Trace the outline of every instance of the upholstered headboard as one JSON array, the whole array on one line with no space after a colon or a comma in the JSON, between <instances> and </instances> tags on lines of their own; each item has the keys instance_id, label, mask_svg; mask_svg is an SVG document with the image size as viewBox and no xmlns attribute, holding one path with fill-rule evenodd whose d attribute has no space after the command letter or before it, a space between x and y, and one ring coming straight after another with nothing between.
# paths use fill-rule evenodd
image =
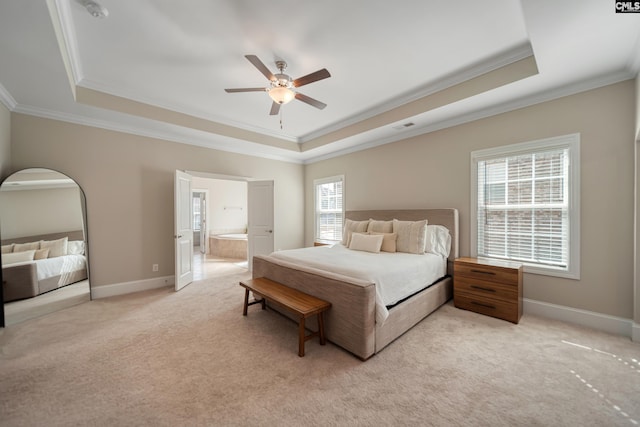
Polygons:
<instances>
[{"instance_id":1,"label":"upholstered headboard","mask_svg":"<svg viewBox=\"0 0 640 427\"><path fill-rule=\"evenodd\" d=\"M368 210L346 211L345 218L357 221L371 219L388 221L394 219L409 221L417 221L427 219L429 225L443 225L449 229L451 236L451 251L448 259L450 263L454 260L459 257L459 222L457 209L453 208L446 208L444 209L427 209L405 210Z\"/></svg>"},{"instance_id":2,"label":"upholstered headboard","mask_svg":"<svg viewBox=\"0 0 640 427\"><path fill-rule=\"evenodd\" d=\"M3 239L0 244L4 245L14 243L25 243L43 240L56 240L67 236L70 241L75 240L84 240L84 234L83 230L75 230L73 231L61 232L39 235L16 238L8 239Z\"/></svg>"}]
</instances>

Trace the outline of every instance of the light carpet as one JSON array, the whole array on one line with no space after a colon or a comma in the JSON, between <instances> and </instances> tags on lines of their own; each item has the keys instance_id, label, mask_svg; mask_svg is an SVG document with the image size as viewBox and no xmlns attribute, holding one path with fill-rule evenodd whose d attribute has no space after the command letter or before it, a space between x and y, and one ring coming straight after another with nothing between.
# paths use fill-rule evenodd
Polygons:
<instances>
[{"instance_id":1,"label":"light carpet","mask_svg":"<svg viewBox=\"0 0 640 427\"><path fill-rule=\"evenodd\" d=\"M365 363L331 343L321 347L316 340L307 341L305 358L297 357L297 327L292 321L274 312L251 305L247 318L242 316L243 289L237 283L249 273L228 274L223 277L195 282L177 293L167 288L93 301L0 330L0 425L5 426L205 426L268 425L291 426L311 425L558 426L630 426L640 424L640 345L624 338L525 314L519 325L457 309L449 302Z\"/></svg>"}]
</instances>

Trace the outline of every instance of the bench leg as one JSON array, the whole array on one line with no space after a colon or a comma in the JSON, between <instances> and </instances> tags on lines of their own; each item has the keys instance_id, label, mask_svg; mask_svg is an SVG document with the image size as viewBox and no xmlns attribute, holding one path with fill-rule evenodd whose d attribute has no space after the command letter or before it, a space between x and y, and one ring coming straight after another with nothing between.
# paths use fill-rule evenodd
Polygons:
<instances>
[{"instance_id":1,"label":"bench leg","mask_svg":"<svg viewBox=\"0 0 640 427\"><path fill-rule=\"evenodd\" d=\"M243 315L246 316L247 316L248 303L249 293L249 289L245 289L245 293L243 309Z\"/></svg>"},{"instance_id":2,"label":"bench leg","mask_svg":"<svg viewBox=\"0 0 640 427\"><path fill-rule=\"evenodd\" d=\"M305 345L305 318L301 317L299 321L299 356L303 358L305 351L304 347Z\"/></svg>"},{"instance_id":3,"label":"bench leg","mask_svg":"<svg viewBox=\"0 0 640 427\"><path fill-rule=\"evenodd\" d=\"M324 327L323 316L323 312L319 312L317 316L318 316L318 331L320 343L321 345L325 345Z\"/></svg>"}]
</instances>

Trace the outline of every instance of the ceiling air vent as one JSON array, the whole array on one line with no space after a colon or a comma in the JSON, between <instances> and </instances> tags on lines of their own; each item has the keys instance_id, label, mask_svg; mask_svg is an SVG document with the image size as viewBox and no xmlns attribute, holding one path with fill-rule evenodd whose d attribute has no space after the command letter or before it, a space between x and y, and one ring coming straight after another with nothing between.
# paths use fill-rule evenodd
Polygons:
<instances>
[{"instance_id":1,"label":"ceiling air vent","mask_svg":"<svg viewBox=\"0 0 640 427\"><path fill-rule=\"evenodd\" d=\"M403 130L410 127L415 125L415 123L411 122L407 122L402 124L394 126L393 125L393 129L398 130Z\"/></svg>"}]
</instances>

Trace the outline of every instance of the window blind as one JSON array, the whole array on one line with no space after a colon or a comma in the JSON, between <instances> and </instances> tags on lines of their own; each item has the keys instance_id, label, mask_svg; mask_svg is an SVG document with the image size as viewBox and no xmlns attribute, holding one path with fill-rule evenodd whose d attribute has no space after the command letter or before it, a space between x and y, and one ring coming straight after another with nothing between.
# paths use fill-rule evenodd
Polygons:
<instances>
[{"instance_id":1,"label":"window blind","mask_svg":"<svg viewBox=\"0 0 640 427\"><path fill-rule=\"evenodd\" d=\"M566 268L569 261L569 148L558 148L537 152L482 160L478 162L477 175L478 190L477 207L478 218L477 229L477 250L479 256L502 258L542 265Z\"/></svg>"},{"instance_id":2,"label":"window blind","mask_svg":"<svg viewBox=\"0 0 640 427\"><path fill-rule=\"evenodd\" d=\"M316 184L316 239L321 240L325 240L338 241L342 239L343 217L343 179L337 177L334 181L322 182Z\"/></svg>"}]
</instances>

